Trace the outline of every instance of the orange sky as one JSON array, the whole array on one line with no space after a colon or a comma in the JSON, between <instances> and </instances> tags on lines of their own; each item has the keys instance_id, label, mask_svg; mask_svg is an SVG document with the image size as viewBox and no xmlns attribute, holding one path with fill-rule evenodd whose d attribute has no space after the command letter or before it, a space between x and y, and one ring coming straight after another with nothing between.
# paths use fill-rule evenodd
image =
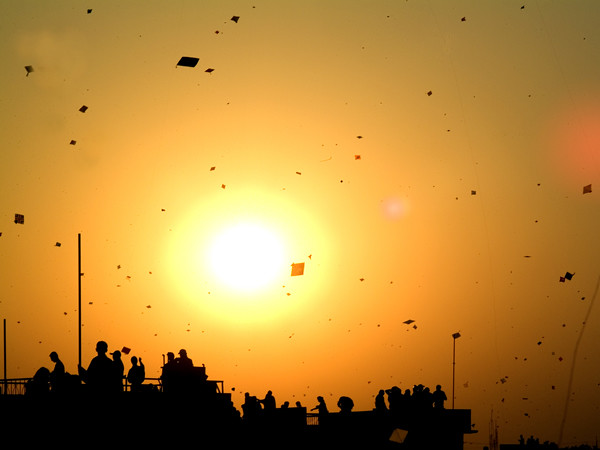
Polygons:
<instances>
[{"instance_id":1,"label":"orange sky","mask_svg":"<svg viewBox=\"0 0 600 450\"><path fill-rule=\"evenodd\" d=\"M441 384L450 397L452 386L452 333L458 332L455 407L471 408L478 435L466 437L475 449L486 443L490 416L497 421L501 442L515 443L520 433L557 442L561 428L563 444L593 442L600 427L599 314L593 303L599 265L600 116L598 2L510 1L251 1L62 1L57 4L34 0L0 4L0 140L0 315L7 323L8 377L29 377L41 366L50 366L49 353L56 350L70 372L77 372L77 234L82 234L83 360L87 365L98 339L107 340L111 351L126 346L145 362L148 376L159 376L163 353L183 349L215 379L222 379L239 407L245 391L260 397L272 388L278 402L299 400L311 408L322 394L333 411L339 395L350 395L359 409L371 409L378 389ZM205 254L223 229L244 222L260 223L280 239L285 264L268 285L257 292L236 291L216 279ZM196 68L175 66L182 55L200 58ZM305 262L305 275L290 277L289 264ZM24 225L13 223L16 212L25 216ZM569 281L558 280L568 271L576 275Z\"/></svg>"}]
</instances>

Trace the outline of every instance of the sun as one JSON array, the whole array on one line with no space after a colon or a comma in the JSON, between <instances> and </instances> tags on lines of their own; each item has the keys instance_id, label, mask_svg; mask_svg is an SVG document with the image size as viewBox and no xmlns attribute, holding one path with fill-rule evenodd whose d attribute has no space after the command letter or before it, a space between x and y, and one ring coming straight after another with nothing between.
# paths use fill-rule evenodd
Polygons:
<instances>
[{"instance_id":1,"label":"sun","mask_svg":"<svg viewBox=\"0 0 600 450\"><path fill-rule=\"evenodd\" d=\"M280 274L285 265L283 243L274 231L261 224L244 222L235 224L225 228L216 235L211 243L207 253L208 265L212 274L223 285L234 290L246 292L257 290L274 281Z\"/></svg>"}]
</instances>

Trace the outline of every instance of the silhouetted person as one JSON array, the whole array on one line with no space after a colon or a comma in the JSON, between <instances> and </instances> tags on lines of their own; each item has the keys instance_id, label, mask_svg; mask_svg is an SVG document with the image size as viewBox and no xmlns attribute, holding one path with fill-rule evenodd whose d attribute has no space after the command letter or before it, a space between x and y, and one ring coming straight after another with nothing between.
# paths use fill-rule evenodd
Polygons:
<instances>
[{"instance_id":1,"label":"silhouetted person","mask_svg":"<svg viewBox=\"0 0 600 450\"><path fill-rule=\"evenodd\" d=\"M97 355L92 360L87 370L80 366L78 366L79 375L92 392L97 393L106 393L114 391L114 363L106 354L108 350L108 344L104 341L98 341L96 348Z\"/></svg>"},{"instance_id":2,"label":"silhouetted person","mask_svg":"<svg viewBox=\"0 0 600 450\"><path fill-rule=\"evenodd\" d=\"M349 397L345 396L343 396L339 398L337 405L340 409L340 413L343 414L349 414L352 410L354 406L353 400Z\"/></svg>"},{"instance_id":3,"label":"silhouetted person","mask_svg":"<svg viewBox=\"0 0 600 450\"><path fill-rule=\"evenodd\" d=\"M121 352L117 350L112 353L113 359L113 378L116 392L122 392L123 390L124 365L121 358Z\"/></svg>"},{"instance_id":4,"label":"silhouetted person","mask_svg":"<svg viewBox=\"0 0 600 450\"><path fill-rule=\"evenodd\" d=\"M303 408L303 406L302 406L300 401L296 401L295 403L295 407L298 408Z\"/></svg>"},{"instance_id":5,"label":"silhouetted person","mask_svg":"<svg viewBox=\"0 0 600 450\"><path fill-rule=\"evenodd\" d=\"M26 383L25 387L25 391L26 395L38 396L48 394L50 389L50 370L44 367L42 367L36 371L33 378Z\"/></svg>"},{"instance_id":6,"label":"silhouetted person","mask_svg":"<svg viewBox=\"0 0 600 450\"><path fill-rule=\"evenodd\" d=\"M320 420L325 416L328 414L328 409L325 402L323 396L319 396L317 397L318 403L315 407L310 410L312 411L317 410L319 419Z\"/></svg>"},{"instance_id":7,"label":"silhouetted person","mask_svg":"<svg viewBox=\"0 0 600 450\"><path fill-rule=\"evenodd\" d=\"M276 407L276 401L273 395L271 390L269 390L266 395L264 399L258 401L264 406L264 410L266 414L271 414L275 411Z\"/></svg>"},{"instance_id":8,"label":"silhouetted person","mask_svg":"<svg viewBox=\"0 0 600 450\"><path fill-rule=\"evenodd\" d=\"M375 408L376 412L380 413L384 413L388 410L387 406L385 402L385 392L382 388L378 393L375 399Z\"/></svg>"},{"instance_id":9,"label":"silhouetted person","mask_svg":"<svg viewBox=\"0 0 600 450\"><path fill-rule=\"evenodd\" d=\"M258 400L255 396L251 396L247 391L245 394L245 402L242 404L243 418L247 420L251 420L257 417L261 410L261 406Z\"/></svg>"},{"instance_id":10,"label":"silhouetted person","mask_svg":"<svg viewBox=\"0 0 600 450\"><path fill-rule=\"evenodd\" d=\"M288 409L289 407L289 401L285 401L281 406L281 409Z\"/></svg>"},{"instance_id":11,"label":"silhouetted person","mask_svg":"<svg viewBox=\"0 0 600 450\"><path fill-rule=\"evenodd\" d=\"M176 368L176 364L175 357L173 352L167 352L167 362L163 365L162 369L161 380L162 387L164 392L170 392L172 389L173 374Z\"/></svg>"},{"instance_id":12,"label":"silhouetted person","mask_svg":"<svg viewBox=\"0 0 600 450\"><path fill-rule=\"evenodd\" d=\"M59 392L63 390L65 385L66 377L64 365L58 356L57 352L54 351L49 354L50 360L54 362L54 369L50 373L50 384L52 392Z\"/></svg>"},{"instance_id":13,"label":"silhouetted person","mask_svg":"<svg viewBox=\"0 0 600 450\"><path fill-rule=\"evenodd\" d=\"M143 382L145 379L145 369L140 356L139 361L136 356L132 356L131 359L132 367L128 370L127 380L131 386L131 392L139 391Z\"/></svg>"},{"instance_id":14,"label":"silhouetted person","mask_svg":"<svg viewBox=\"0 0 600 450\"><path fill-rule=\"evenodd\" d=\"M444 403L447 399L445 392L441 389L441 385L437 385L435 390L432 394L433 405L435 409L443 409L444 407Z\"/></svg>"},{"instance_id":15,"label":"silhouetted person","mask_svg":"<svg viewBox=\"0 0 600 450\"><path fill-rule=\"evenodd\" d=\"M187 353L185 349L181 349L179 352L179 357L175 359L176 363L177 363L178 369L190 369L193 367L193 363L191 359L187 356Z\"/></svg>"},{"instance_id":16,"label":"silhouetted person","mask_svg":"<svg viewBox=\"0 0 600 450\"><path fill-rule=\"evenodd\" d=\"M403 409L402 406L403 403L402 392L400 388L394 385L391 389L386 390L388 398L389 410L396 413Z\"/></svg>"}]
</instances>

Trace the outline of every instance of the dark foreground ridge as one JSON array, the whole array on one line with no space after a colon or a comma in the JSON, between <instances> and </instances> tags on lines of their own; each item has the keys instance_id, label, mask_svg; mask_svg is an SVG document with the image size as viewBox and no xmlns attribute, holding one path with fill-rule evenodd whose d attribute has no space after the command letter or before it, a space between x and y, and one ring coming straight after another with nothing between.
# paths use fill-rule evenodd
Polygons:
<instances>
[{"instance_id":1,"label":"dark foreground ridge","mask_svg":"<svg viewBox=\"0 0 600 450\"><path fill-rule=\"evenodd\" d=\"M100 340L96 349L98 354L86 369L78 367L78 375L67 374L55 351L50 356L55 365L53 372L42 367L32 379L26 380L24 393L8 393L6 382L0 400L0 422L4 437L17 437L18 447L55 443L68 448L85 446L120 448L126 446L175 448L181 446L200 448L240 449L251 448L272 449L369 449L462 450L464 434L472 433L469 410L444 409L445 396L439 385L433 393L421 384L403 392L397 387L379 391L371 411L354 411L352 398L344 396L337 401L338 412L329 412L323 397L318 397L316 406L310 411L300 404L290 407L286 402L279 408L270 390L263 400L246 393L241 413L234 406L230 393L224 393L223 382L208 379L205 366L195 367L183 349L177 358L170 352L159 379L146 380L141 359L131 357L131 368L125 376L120 352L113 352L111 360L107 355L107 344Z\"/></svg>"}]
</instances>

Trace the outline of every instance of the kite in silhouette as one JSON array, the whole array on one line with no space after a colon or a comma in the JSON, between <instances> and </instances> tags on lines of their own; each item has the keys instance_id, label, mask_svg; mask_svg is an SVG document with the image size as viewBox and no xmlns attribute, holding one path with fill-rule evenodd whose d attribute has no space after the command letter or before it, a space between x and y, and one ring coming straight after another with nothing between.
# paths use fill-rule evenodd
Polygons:
<instances>
[{"instance_id":1,"label":"kite in silhouette","mask_svg":"<svg viewBox=\"0 0 600 450\"><path fill-rule=\"evenodd\" d=\"M192 67L192 68L196 66L199 61L199 58L192 57L188 57L184 56L185 57L181 57L176 66Z\"/></svg>"},{"instance_id":2,"label":"kite in silhouette","mask_svg":"<svg viewBox=\"0 0 600 450\"><path fill-rule=\"evenodd\" d=\"M32 72L34 72L34 70L33 66L29 65L24 67L26 68L25 69L27 73L26 72L26 76L30 76L28 75Z\"/></svg>"},{"instance_id":3,"label":"kite in silhouette","mask_svg":"<svg viewBox=\"0 0 600 450\"><path fill-rule=\"evenodd\" d=\"M14 224L24 224L24 215L20 214L15 214Z\"/></svg>"},{"instance_id":4,"label":"kite in silhouette","mask_svg":"<svg viewBox=\"0 0 600 450\"><path fill-rule=\"evenodd\" d=\"M592 192L592 185L590 184L583 187L583 194L590 193Z\"/></svg>"},{"instance_id":5,"label":"kite in silhouette","mask_svg":"<svg viewBox=\"0 0 600 450\"><path fill-rule=\"evenodd\" d=\"M240 17L238 16L234 16L229 20L235 21L233 22L237 23Z\"/></svg>"},{"instance_id":6,"label":"kite in silhouette","mask_svg":"<svg viewBox=\"0 0 600 450\"><path fill-rule=\"evenodd\" d=\"M79 110L80 112L85 113L87 110L89 108L85 105L84 105L80 107Z\"/></svg>"}]
</instances>

